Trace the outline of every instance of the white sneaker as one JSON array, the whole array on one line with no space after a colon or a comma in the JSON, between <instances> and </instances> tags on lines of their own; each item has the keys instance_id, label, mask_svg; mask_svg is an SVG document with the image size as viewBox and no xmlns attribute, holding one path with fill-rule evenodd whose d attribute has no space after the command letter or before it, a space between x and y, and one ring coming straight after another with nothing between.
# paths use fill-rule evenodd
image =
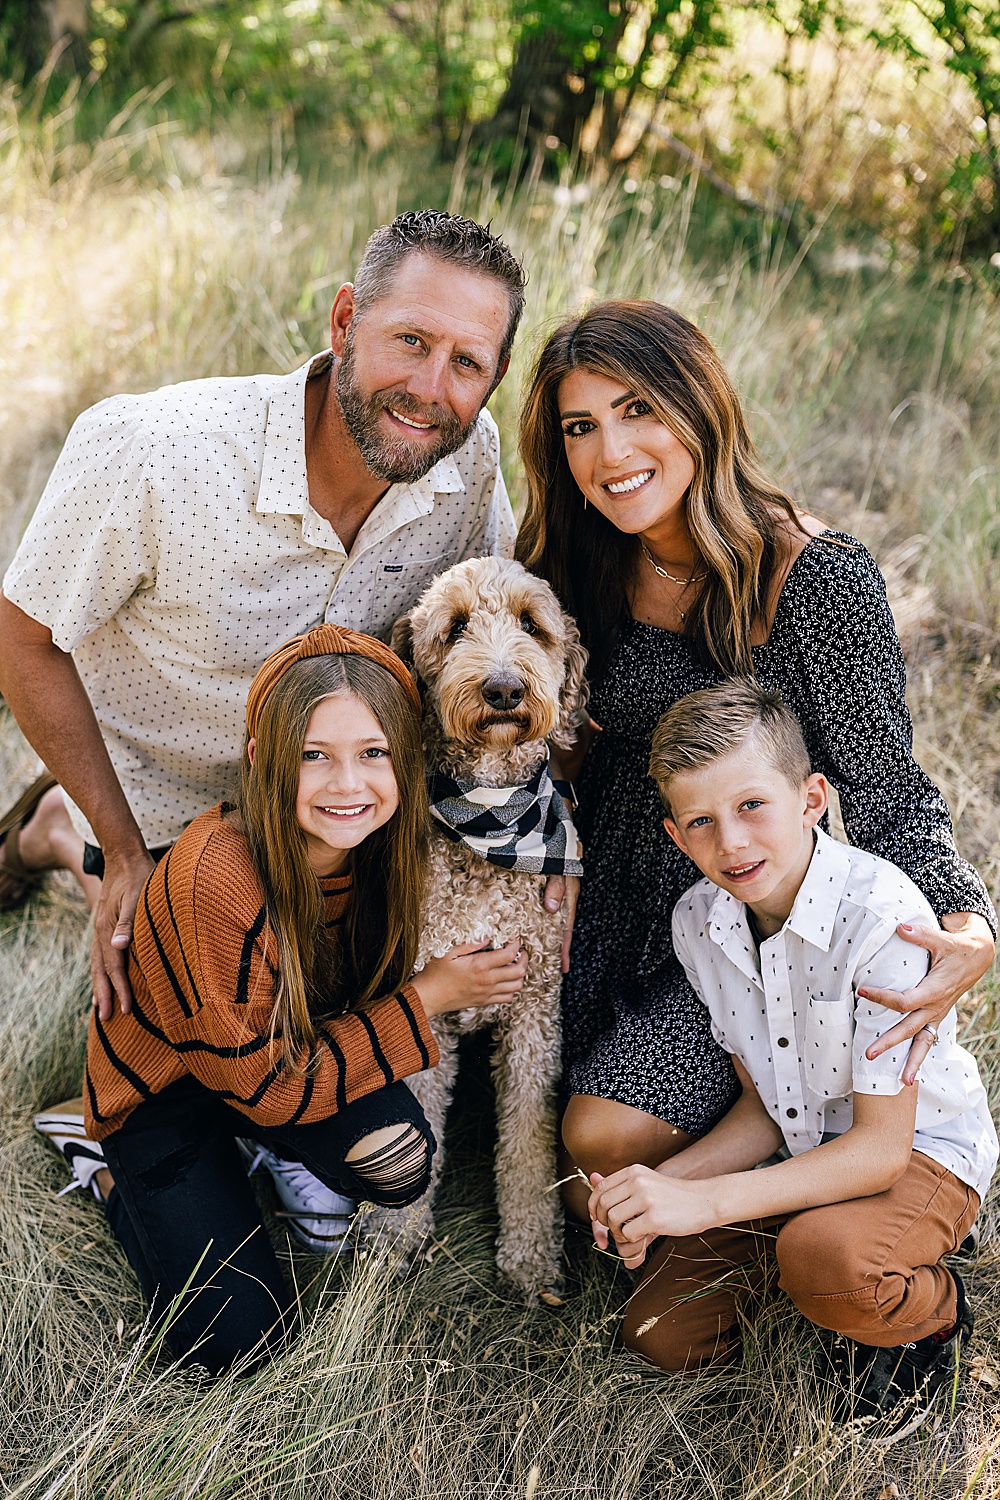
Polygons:
<instances>
[{"instance_id":1,"label":"white sneaker","mask_svg":"<svg viewBox=\"0 0 1000 1500\"><path fill-rule=\"evenodd\" d=\"M99 1143L88 1140L85 1127L83 1098L63 1102L33 1117L35 1128L50 1140L67 1162L74 1179L67 1187L60 1190L58 1197L79 1188L89 1189L98 1200L104 1202L95 1178L98 1172L108 1166Z\"/></svg>"},{"instance_id":2,"label":"white sneaker","mask_svg":"<svg viewBox=\"0 0 1000 1500\"><path fill-rule=\"evenodd\" d=\"M253 1140L236 1137L236 1144L249 1164L248 1177L262 1164L271 1175L278 1196L285 1210L276 1216L287 1221L289 1229L300 1244L315 1252L338 1255L344 1251L357 1203L327 1187L299 1162L285 1161Z\"/></svg>"}]
</instances>

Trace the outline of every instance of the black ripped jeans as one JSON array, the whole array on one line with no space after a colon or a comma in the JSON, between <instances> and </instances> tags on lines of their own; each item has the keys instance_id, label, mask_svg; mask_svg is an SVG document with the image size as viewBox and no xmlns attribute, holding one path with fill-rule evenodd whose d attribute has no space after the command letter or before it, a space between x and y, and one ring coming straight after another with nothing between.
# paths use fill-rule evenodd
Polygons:
<instances>
[{"instance_id":1,"label":"black ripped jeans","mask_svg":"<svg viewBox=\"0 0 1000 1500\"><path fill-rule=\"evenodd\" d=\"M427 1188L435 1141L419 1103L403 1082L370 1093L330 1118L310 1124L265 1129L230 1107L190 1076L141 1103L102 1145L116 1185L106 1206L108 1220L136 1273L156 1321L174 1305L165 1339L177 1358L189 1357L216 1375L250 1354L258 1360L278 1350L294 1326L293 1304L234 1138L251 1137L286 1160L301 1162L327 1186L346 1196L395 1205L416 1200ZM398 1189L382 1195L345 1163L345 1156L366 1134L394 1124L411 1124L426 1141L426 1171L401 1197Z\"/></svg>"}]
</instances>

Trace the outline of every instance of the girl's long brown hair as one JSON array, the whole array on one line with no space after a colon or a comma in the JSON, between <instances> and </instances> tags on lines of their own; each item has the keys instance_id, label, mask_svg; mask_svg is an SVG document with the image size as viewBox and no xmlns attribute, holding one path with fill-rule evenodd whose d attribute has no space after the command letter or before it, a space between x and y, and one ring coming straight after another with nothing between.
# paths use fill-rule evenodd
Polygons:
<instances>
[{"instance_id":1,"label":"girl's long brown hair","mask_svg":"<svg viewBox=\"0 0 1000 1500\"><path fill-rule=\"evenodd\" d=\"M273 1037L281 1039L286 1066L296 1067L303 1052L310 1056L316 1040L314 1018L361 1007L381 995L397 989L411 976L416 959L429 818L419 717L402 686L383 667L359 655L345 654L306 658L285 671L261 708L252 764L244 746L237 810L262 890L269 932L276 946L277 987L271 1027ZM339 949L333 950L325 940L323 891L307 859L306 841L295 814L303 745L311 715L319 702L348 691L360 699L378 720L387 741L399 793L399 806L390 819L352 851L353 888Z\"/></svg>"},{"instance_id":2,"label":"girl's long brown hair","mask_svg":"<svg viewBox=\"0 0 1000 1500\"><path fill-rule=\"evenodd\" d=\"M751 644L754 631L765 618L770 589L782 560L779 537L789 524L801 530L792 502L766 477L749 435L737 394L708 338L676 311L651 301L613 301L600 304L556 330L541 352L521 419L520 446L528 484L528 498L517 541L516 558L551 583L566 609L576 618L597 673L606 666L620 629L630 615L630 598L639 552L637 539L620 531L594 507L586 507L568 466L558 408L558 385L570 371L581 368L607 376L640 396L693 456L695 472L685 500L689 529L708 577L690 611L686 629L707 659L724 675L753 675Z\"/></svg>"}]
</instances>

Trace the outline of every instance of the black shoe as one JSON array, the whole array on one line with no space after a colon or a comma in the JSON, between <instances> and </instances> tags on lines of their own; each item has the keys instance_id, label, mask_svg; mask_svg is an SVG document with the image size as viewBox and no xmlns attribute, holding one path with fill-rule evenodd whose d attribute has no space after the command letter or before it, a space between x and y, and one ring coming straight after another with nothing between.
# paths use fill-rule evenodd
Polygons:
<instances>
[{"instance_id":1,"label":"black shoe","mask_svg":"<svg viewBox=\"0 0 1000 1500\"><path fill-rule=\"evenodd\" d=\"M869 1423L890 1417L889 1429L878 1438L881 1443L895 1442L915 1431L927 1420L938 1393L954 1381L962 1346L972 1333L973 1321L960 1277L951 1269L958 1293L956 1322L946 1335L932 1335L914 1343L884 1349L865 1345L837 1336L828 1352L828 1363L840 1387L833 1416L836 1422L859 1421Z\"/></svg>"}]
</instances>

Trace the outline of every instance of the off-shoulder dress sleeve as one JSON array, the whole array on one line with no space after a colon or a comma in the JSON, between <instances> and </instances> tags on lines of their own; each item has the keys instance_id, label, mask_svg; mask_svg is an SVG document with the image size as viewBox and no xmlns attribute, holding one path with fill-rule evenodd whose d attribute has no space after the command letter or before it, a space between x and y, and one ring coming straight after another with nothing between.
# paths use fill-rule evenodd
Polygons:
<instances>
[{"instance_id":1,"label":"off-shoulder dress sleeve","mask_svg":"<svg viewBox=\"0 0 1000 1500\"><path fill-rule=\"evenodd\" d=\"M868 551L852 538L837 533L834 540L814 539L796 561L783 590L772 633L773 658L784 696L800 719L815 769L825 774L838 791L846 834L851 842L896 864L916 883L937 914L979 912L997 933L997 917L984 884L974 867L958 854L948 807L940 791L912 757L912 721L905 700L905 666L881 574Z\"/></svg>"}]
</instances>

